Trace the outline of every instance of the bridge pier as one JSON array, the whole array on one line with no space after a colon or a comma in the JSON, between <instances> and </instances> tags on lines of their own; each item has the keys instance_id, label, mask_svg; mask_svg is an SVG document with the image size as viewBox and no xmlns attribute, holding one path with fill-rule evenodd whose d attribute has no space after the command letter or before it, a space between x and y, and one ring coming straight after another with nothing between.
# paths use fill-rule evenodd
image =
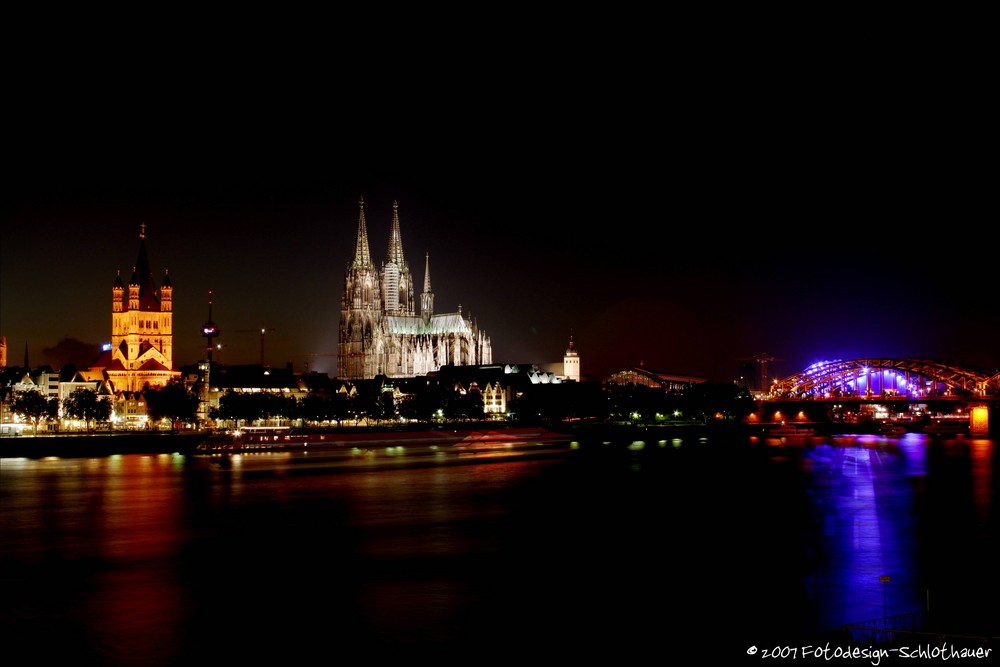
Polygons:
<instances>
[{"instance_id":1,"label":"bridge pier","mask_svg":"<svg viewBox=\"0 0 1000 667\"><path fill-rule=\"evenodd\" d=\"M990 436L989 419L990 408L986 405L978 405L969 407L970 419L970 436L986 437Z\"/></svg>"}]
</instances>

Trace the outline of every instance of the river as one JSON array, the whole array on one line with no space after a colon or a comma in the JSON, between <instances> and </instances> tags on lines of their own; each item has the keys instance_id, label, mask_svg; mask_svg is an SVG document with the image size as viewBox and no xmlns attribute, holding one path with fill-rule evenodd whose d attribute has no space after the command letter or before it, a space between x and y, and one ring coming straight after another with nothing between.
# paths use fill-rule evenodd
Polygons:
<instances>
[{"instance_id":1,"label":"river","mask_svg":"<svg viewBox=\"0 0 1000 667\"><path fill-rule=\"evenodd\" d=\"M338 453L275 452L231 455L133 454L85 458L0 458L0 607L5 654L76 665L327 664L365 660L430 658L441 661L507 663L516 659L605 659L623 663L697 653L727 661L746 658L749 647L812 645L846 640L840 626L917 612L954 636L997 637L997 448L994 440L923 435L766 438L716 435L622 442L535 442L477 448L438 447L353 449Z\"/></svg>"}]
</instances>

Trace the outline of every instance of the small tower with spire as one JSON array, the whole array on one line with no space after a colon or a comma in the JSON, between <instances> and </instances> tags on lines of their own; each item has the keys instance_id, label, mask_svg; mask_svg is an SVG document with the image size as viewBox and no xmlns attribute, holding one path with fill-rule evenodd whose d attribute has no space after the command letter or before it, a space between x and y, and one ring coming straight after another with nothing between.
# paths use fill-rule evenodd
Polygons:
<instances>
[{"instance_id":1,"label":"small tower with spire","mask_svg":"<svg viewBox=\"0 0 1000 667\"><path fill-rule=\"evenodd\" d=\"M567 350L564 355L564 370L563 374L566 381L570 381L579 382L581 377L580 372L580 358L571 334Z\"/></svg>"},{"instance_id":2,"label":"small tower with spire","mask_svg":"<svg viewBox=\"0 0 1000 667\"><path fill-rule=\"evenodd\" d=\"M169 271L167 270L160 288L160 298L161 310L167 312L172 311L172 282L169 275Z\"/></svg>"},{"instance_id":3,"label":"small tower with spire","mask_svg":"<svg viewBox=\"0 0 1000 667\"><path fill-rule=\"evenodd\" d=\"M119 313L123 312L125 304L124 301L124 284L122 280L120 270L117 273L113 288L113 302L112 313Z\"/></svg>"},{"instance_id":4,"label":"small tower with spire","mask_svg":"<svg viewBox=\"0 0 1000 667\"><path fill-rule=\"evenodd\" d=\"M425 323L428 323L433 314L433 308L434 296L432 291L429 270L429 253L426 253L425 260L425 273L423 291L421 295L421 315Z\"/></svg>"}]
</instances>

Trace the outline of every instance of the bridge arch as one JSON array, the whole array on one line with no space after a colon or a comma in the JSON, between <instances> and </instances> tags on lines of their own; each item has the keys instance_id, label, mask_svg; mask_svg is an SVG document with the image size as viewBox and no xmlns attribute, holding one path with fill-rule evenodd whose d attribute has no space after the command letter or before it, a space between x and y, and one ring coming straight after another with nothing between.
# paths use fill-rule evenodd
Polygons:
<instances>
[{"instance_id":1,"label":"bridge arch","mask_svg":"<svg viewBox=\"0 0 1000 667\"><path fill-rule=\"evenodd\" d=\"M981 371L944 362L922 359L871 358L819 362L796 374L774 382L768 395L773 398L830 398L840 396L907 396L915 399L948 396L961 396L969 398L997 398L1000 394L1000 374L989 375Z\"/></svg>"}]
</instances>

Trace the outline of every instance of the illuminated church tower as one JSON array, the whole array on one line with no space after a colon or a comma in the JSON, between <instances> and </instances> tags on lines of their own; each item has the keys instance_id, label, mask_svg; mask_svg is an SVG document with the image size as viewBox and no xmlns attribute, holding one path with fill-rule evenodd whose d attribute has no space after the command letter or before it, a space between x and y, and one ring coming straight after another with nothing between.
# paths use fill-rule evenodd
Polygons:
<instances>
[{"instance_id":1,"label":"illuminated church tower","mask_svg":"<svg viewBox=\"0 0 1000 667\"><path fill-rule=\"evenodd\" d=\"M180 376L180 371L173 370L172 357L172 284L167 273L164 278L161 287L157 288L152 276L145 241L145 224L142 223L138 256L129 284L124 285L119 271L113 286L111 360L106 372L116 391L140 391L148 387L161 387Z\"/></svg>"},{"instance_id":2,"label":"illuminated church tower","mask_svg":"<svg viewBox=\"0 0 1000 667\"><path fill-rule=\"evenodd\" d=\"M375 349L375 340L382 340L378 330L381 313L379 276L371 260L365 218L363 196L359 202L360 211L356 245L353 260L349 263L342 296L338 356L340 377L347 379L358 379L375 376L371 370L375 363L375 357L384 352Z\"/></svg>"},{"instance_id":3,"label":"illuminated church tower","mask_svg":"<svg viewBox=\"0 0 1000 667\"><path fill-rule=\"evenodd\" d=\"M571 335L568 347L564 355L563 364L564 368L563 372L564 380L580 382L580 358Z\"/></svg>"},{"instance_id":4,"label":"illuminated church tower","mask_svg":"<svg viewBox=\"0 0 1000 667\"><path fill-rule=\"evenodd\" d=\"M393 201L393 217L387 256L381 272L382 280L382 297L386 314L393 315L399 314L412 316L414 312L414 297L413 284L408 265L404 258L403 253L398 214L398 203Z\"/></svg>"},{"instance_id":5,"label":"illuminated church tower","mask_svg":"<svg viewBox=\"0 0 1000 667\"><path fill-rule=\"evenodd\" d=\"M429 270L429 254L425 263L424 290L420 298L420 313L416 312L413 277L403 254L397 204L393 202L393 213L387 257L380 270L376 269L370 255L363 199L361 199L357 241L353 258L348 264L342 296L338 356L339 365L338 376L346 380L370 379L382 374L390 378L422 376L438 370L445 365L479 365L492 363L491 341L472 319L464 317L460 309L453 313L434 313Z\"/></svg>"}]
</instances>

